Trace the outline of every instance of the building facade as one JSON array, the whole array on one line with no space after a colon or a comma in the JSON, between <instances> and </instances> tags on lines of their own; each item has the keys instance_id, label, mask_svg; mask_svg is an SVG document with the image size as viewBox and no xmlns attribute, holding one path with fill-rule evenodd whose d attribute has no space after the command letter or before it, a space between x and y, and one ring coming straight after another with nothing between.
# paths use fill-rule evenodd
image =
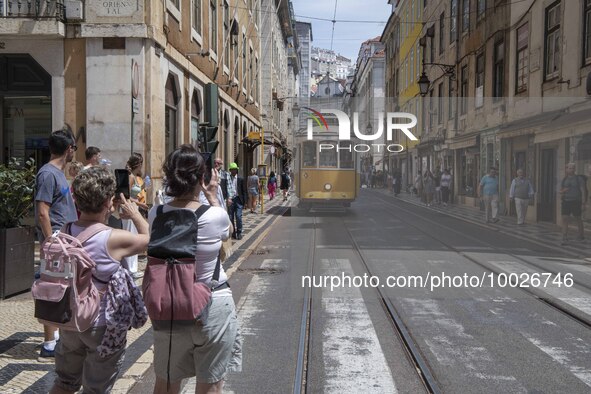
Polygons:
<instances>
[{"instance_id":1,"label":"building facade","mask_svg":"<svg viewBox=\"0 0 591 394\"><path fill-rule=\"evenodd\" d=\"M299 109L310 106L311 88L311 52L313 39L311 23L306 22L296 21L296 27L299 45L299 51L301 64L301 68L299 76L299 92L298 105ZM307 116L305 111L300 111L298 117L298 131L303 130L307 127Z\"/></svg>"},{"instance_id":2,"label":"building facade","mask_svg":"<svg viewBox=\"0 0 591 394\"><path fill-rule=\"evenodd\" d=\"M461 204L478 206L477 191L481 177L493 166L499 170L501 212L514 216L515 209L508 197L509 187L517 169L522 168L535 185L536 195L528 212L528 219L561 224L559 190L567 162L576 162L578 173L589 177L591 163L590 124L587 83L591 69L591 3L587 1L526 1L522 2L471 0L409 1L391 1L394 15L386 27L386 42L387 63L398 65L398 69L388 64L388 91L397 94L399 109L418 114L420 139L416 152L418 168L449 168L454 176L454 200ZM420 97L416 107L405 105L412 97ZM417 80L427 80L422 93Z\"/></svg>"},{"instance_id":3,"label":"building facade","mask_svg":"<svg viewBox=\"0 0 591 394\"><path fill-rule=\"evenodd\" d=\"M161 3L137 0L129 2L91 2L69 1L67 10L61 0L43 2L42 15L27 14L13 2L2 2L0 32L2 64L0 93L3 111L12 115L2 123L2 160L6 162L8 156L36 156L41 164L49 158L45 140L50 132L66 123L75 131L78 148L77 158L82 161L85 146L98 146L117 169L122 167L133 150L145 156L145 171L153 177L156 187L160 182L162 161L169 152L182 143L191 143L205 147L205 126L211 127L208 137L219 142L216 154L226 162L237 161L242 168L253 164L253 153L246 142L249 133L260 131L261 86L259 76L261 58L260 33L261 21L258 3L235 0L214 1L170 0ZM30 70L25 73L14 70Z\"/></svg>"}]
</instances>

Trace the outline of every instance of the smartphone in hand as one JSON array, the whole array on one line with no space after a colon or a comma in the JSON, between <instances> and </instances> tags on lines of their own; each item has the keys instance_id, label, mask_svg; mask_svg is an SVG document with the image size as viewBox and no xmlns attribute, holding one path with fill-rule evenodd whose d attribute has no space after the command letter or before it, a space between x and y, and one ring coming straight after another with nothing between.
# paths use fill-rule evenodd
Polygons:
<instances>
[{"instance_id":1,"label":"smartphone in hand","mask_svg":"<svg viewBox=\"0 0 591 394\"><path fill-rule=\"evenodd\" d=\"M115 195L118 196L121 192L127 200L130 198L129 172L125 169L116 169L114 170L116 181L116 190Z\"/></svg>"}]
</instances>

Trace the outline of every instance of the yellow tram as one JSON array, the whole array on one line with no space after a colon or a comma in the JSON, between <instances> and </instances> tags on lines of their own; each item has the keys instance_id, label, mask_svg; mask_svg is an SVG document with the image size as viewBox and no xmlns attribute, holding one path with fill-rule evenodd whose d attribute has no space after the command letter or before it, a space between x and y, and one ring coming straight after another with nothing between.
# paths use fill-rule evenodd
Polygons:
<instances>
[{"instance_id":1,"label":"yellow tram","mask_svg":"<svg viewBox=\"0 0 591 394\"><path fill-rule=\"evenodd\" d=\"M357 198L360 187L360 162L352 141L338 141L338 127L330 125L327 130L314 127L313 139L308 139L306 135L300 136L296 142L297 144L294 176L297 196L299 200L299 207L308 208L319 205L348 207Z\"/></svg>"}]
</instances>

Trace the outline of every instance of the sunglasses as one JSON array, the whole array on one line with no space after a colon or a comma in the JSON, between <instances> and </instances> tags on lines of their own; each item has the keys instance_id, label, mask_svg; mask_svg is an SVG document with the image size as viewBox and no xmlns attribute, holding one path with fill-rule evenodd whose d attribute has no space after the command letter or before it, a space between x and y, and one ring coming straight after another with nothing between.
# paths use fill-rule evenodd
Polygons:
<instances>
[{"instance_id":1,"label":"sunglasses","mask_svg":"<svg viewBox=\"0 0 591 394\"><path fill-rule=\"evenodd\" d=\"M71 148L75 151L77 151L77 145L71 145Z\"/></svg>"}]
</instances>

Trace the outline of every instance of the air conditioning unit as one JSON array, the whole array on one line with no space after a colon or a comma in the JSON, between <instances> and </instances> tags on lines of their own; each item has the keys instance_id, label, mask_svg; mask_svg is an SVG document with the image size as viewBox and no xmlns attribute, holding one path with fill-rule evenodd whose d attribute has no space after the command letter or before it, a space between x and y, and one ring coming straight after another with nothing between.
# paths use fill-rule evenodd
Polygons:
<instances>
[{"instance_id":1,"label":"air conditioning unit","mask_svg":"<svg viewBox=\"0 0 591 394\"><path fill-rule=\"evenodd\" d=\"M76 0L67 0L64 2L65 8L65 12L66 20L71 21L79 21L83 20L84 14L82 1Z\"/></svg>"}]
</instances>

